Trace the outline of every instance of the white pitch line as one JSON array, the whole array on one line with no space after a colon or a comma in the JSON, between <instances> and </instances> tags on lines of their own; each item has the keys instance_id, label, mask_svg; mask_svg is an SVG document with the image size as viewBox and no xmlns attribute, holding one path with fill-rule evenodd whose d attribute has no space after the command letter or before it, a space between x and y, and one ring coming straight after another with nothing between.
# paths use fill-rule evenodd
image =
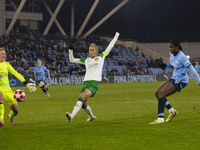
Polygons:
<instances>
[{"instance_id":1,"label":"white pitch line","mask_svg":"<svg viewBox=\"0 0 200 150\"><path fill-rule=\"evenodd\" d=\"M141 101L152 103L157 103L157 101L155 99L154 101L148 100L143 100Z\"/></svg>"}]
</instances>

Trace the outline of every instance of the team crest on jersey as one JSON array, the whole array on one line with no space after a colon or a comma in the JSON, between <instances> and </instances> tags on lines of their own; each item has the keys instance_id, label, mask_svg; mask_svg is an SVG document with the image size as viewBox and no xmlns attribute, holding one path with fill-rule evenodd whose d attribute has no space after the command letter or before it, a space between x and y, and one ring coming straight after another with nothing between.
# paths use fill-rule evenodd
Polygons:
<instances>
[{"instance_id":1,"label":"team crest on jersey","mask_svg":"<svg viewBox=\"0 0 200 150\"><path fill-rule=\"evenodd\" d=\"M175 80L175 84L179 84L179 81Z\"/></svg>"},{"instance_id":2,"label":"team crest on jersey","mask_svg":"<svg viewBox=\"0 0 200 150\"><path fill-rule=\"evenodd\" d=\"M96 59L95 57L95 61L98 61L99 60L98 56Z\"/></svg>"},{"instance_id":3,"label":"team crest on jersey","mask_svg":"<svg viewBox=\"0 0 200 150\"><path fill-rule=\"evenodd\" d=\"M178 61L175 62L178 64Z\"/></svg>"}]
</instances>

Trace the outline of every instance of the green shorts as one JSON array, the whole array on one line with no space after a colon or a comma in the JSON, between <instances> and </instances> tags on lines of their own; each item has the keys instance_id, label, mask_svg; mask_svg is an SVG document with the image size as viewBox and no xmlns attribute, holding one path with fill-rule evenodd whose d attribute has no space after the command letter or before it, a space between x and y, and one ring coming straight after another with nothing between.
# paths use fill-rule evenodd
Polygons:
<instances>
[{"instance_id":1,"label":"green shorts","mask_svg":"<svg viewBox=\"0 0 200 150\"><path fill-rule=\"evenodd\" d=\"M5 88L0 88L0 93L1 91L4 97L4 101L10 106L13 104L17 103L17 102L14 98L13 92L14 93L11 88L7 88L3 89Z\"/></svg>"},{"instance_id":2,"label":"green shorts","mask_svg":"<svg viewBox=\"0 0 200 150\"><path fill-rule=\"evenodd\" d=\"M82 93L87 89L88 89L92 92L92 96L90 97L93 97L96 93L98 89L98 82L94 80L89 80L91 81L83 81L82 87L80 93Z\"/></svg>"}]
</instances>

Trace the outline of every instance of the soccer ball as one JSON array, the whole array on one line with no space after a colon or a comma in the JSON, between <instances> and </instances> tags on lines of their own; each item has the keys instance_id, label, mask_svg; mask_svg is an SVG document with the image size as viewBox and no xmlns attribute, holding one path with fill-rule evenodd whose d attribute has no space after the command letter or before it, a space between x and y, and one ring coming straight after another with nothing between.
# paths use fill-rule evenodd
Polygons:
<instances>
[{"instance_id":1,"label":"soccer ball","mask_svg":"<svg viewBox=\"0 0 200 150\"><path fill-rule=\"evenodd\" d=\"M26 97L26 92L25 94L24 90L19 89L15 91L14 94L14 99L19 102L20 102L24 101Z\"/></svg>"}]
</instances>

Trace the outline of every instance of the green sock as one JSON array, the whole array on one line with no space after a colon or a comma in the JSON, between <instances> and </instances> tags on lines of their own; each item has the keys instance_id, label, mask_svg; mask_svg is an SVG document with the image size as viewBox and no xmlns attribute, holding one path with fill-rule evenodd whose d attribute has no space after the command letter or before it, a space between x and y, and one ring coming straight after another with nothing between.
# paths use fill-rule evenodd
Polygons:
<instances>
[{"instance_id":1,"label":"green sock","mask_svg":"<svg viewBox=\"0 0 200 150\"><path fill-rule=\"evenodd\" d=\"M0 120L4 120L4 104L1 103L0 106Z\"/></svg>"},{"instance_id":2,"label":"green sock","mask_svg":"<svg viewBox=\"0 0 200 150\"><path fill-rule=\"evenodd\" d=\"M83 98L81 97L79 97L78 100L79 101L83 102Z\"/></svg>"}]
</instances>

